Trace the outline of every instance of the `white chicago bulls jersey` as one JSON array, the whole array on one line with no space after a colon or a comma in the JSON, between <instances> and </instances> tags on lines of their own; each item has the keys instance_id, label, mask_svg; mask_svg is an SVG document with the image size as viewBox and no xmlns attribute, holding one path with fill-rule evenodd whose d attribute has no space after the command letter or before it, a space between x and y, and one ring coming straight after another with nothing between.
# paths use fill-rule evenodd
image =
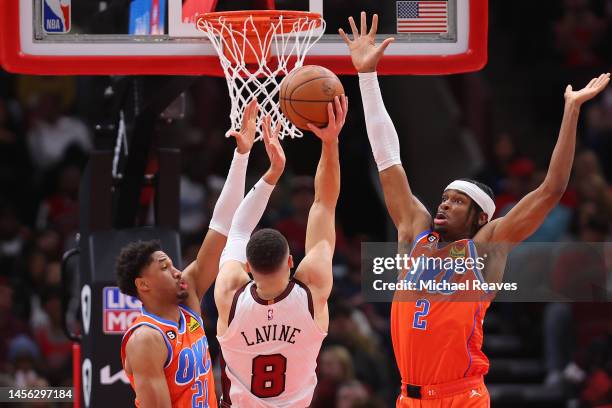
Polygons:
<instances>
[{"instance_id":1,"label":"white chicago bulls jersey","mask_svg":"<svg viewBox=\"0 0 612 408\"><path fill-rule=\"evenodd\" d=\"M222 406L229 406L254 408L281 407L303 408L310 405L317 380L315 372L317 356L326 333L319 328L314 319L312 298L309 289L300 281L292 279L283 293L273 300L263 300L257 295L255 282L251 281L235 294L229 317L229 326L223 336L218 337L222 352L221 366L223 395Z\"/></svg>"}]
</instances>

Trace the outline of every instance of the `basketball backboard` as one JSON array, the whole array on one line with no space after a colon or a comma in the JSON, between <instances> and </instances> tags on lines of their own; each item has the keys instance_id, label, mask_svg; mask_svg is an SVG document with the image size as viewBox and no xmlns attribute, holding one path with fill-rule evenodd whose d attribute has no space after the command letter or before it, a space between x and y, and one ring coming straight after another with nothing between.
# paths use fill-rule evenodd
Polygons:
<instances>
[{"instance_id":1,"label":"basketball backboard","mask_svg":"<svg viewBox=\"0 0 612 408\"><path fill-rule=\"evenodd\" d=\"M195 28L195 14L199 12L238 9L269 8L314 11L322 14L327 23L324 36L310 51L305 63L325 66L339 74L355 74L345 45L337 33L339 26L350 32L347 20L348 15L358 16L361 10L380 16L379 38L393 36L397 39L387 50L378 70L383 74L444 74L478 70L484 66L487 56L487 0L448 0L426 1L363 0L114 0L13 0L0 2L0 15L3 31L0 41L0 60L5 69L12 72L32 74L197 75L223 75L216 52L204 35Z\"/></svg>"}]
</instances>

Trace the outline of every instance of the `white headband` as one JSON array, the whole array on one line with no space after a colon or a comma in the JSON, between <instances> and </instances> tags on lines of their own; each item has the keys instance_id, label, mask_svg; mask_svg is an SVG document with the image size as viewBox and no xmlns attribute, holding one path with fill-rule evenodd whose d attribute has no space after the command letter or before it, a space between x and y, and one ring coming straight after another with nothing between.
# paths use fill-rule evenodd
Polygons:
<instances>
[{"instance_id":1,"label":"white headband","mask_svg":"<svg viewBox=\"0 0 612 408\"><path fill-rule=\"evenodd\" d=\"M487 222L492 220L496 208L494 202L489 195L476 185L470 182L459 180L455 180L448 185L445 190L453 189L464 193L470 197L475 202L479 205L482 210L486 213L488 217Z\"/></svg>"}]
</instances>

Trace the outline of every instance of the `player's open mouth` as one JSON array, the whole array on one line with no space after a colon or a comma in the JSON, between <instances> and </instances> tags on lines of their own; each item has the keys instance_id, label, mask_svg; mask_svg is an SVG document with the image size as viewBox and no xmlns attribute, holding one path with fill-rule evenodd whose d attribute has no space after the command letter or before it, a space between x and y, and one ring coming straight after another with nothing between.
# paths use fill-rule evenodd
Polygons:
<instances>
[{"instance_id":1,"label":"player's open mouth","mask_svg":"<svg viewBox=\"0 0 612 408\"><path fill-rule=\"evenodd\" d=\"M179 283L179 288L182 290L186 290L188 287L187 283L184 281L182 279Z\"/></svg>"},{"instance_id":2,"label":"player's open mouth","mask_svg":"<svg viewBox=\"0 0 612 408\"><path fill-rule=\"evenodd\" d=\"M445 214L441 212L438 212L435 217L434 220L434 224L439 225L444 225L448 223L448 220Z\"/></svg>"}]
</instances>

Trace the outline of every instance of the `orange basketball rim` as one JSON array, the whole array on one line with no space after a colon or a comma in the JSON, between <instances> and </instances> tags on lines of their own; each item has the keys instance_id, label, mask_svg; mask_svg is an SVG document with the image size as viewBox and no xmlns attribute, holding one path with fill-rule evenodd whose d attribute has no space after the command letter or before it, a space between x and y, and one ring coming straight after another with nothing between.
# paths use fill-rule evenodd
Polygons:
<instances>
[{"instance_id":1,"label":"orange basketball rim","mask_svg":"<svg viewBox=\"0 0 612 408\"><path fill-rule=\"evenodd\" d=\"M196 25L200 30L219 34L223 37L224 53L227 58L232 60L242 53L246 64L256 64L262 61L269 62L271 57L270 52L273 35L288 35L304 31L308 28L320 28L322 24L321 14L315 12L288 10L241 10L237 11L228 11L204 13L196 19ZM242 50L235 49L238 45Z\"/></svg>"}]
</instances>

